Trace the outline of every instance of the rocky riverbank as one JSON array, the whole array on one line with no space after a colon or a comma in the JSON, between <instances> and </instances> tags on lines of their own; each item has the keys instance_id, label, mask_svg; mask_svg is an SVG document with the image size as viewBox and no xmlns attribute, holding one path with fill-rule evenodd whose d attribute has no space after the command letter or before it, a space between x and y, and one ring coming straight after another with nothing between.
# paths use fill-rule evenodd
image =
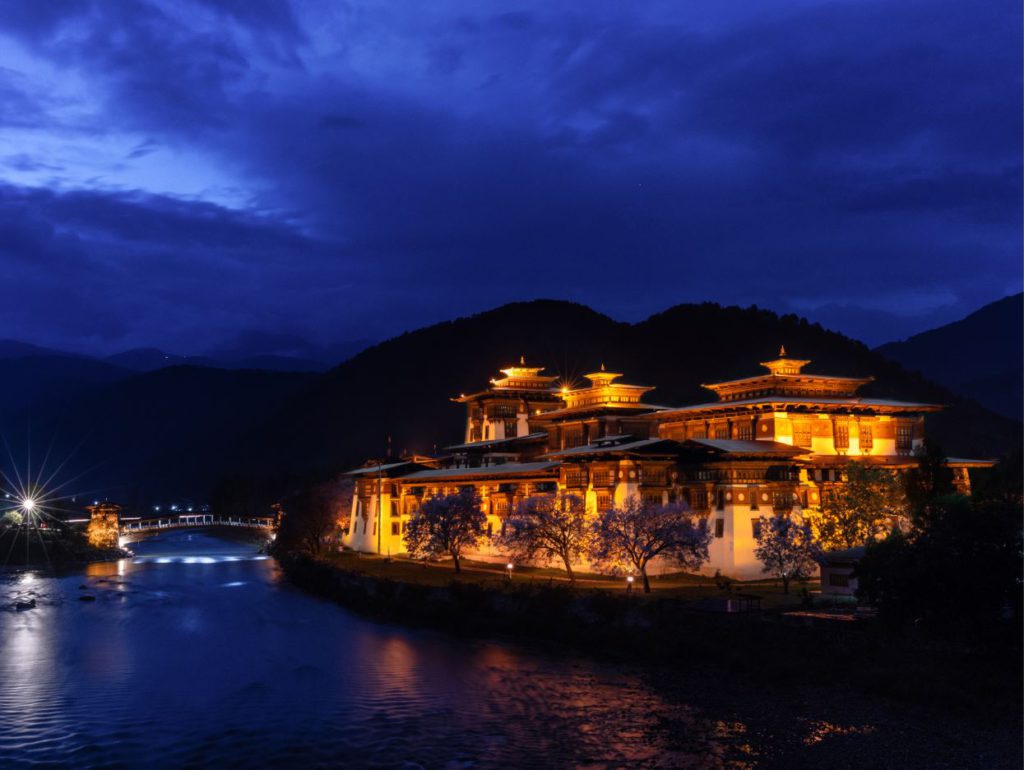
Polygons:
<instances>
[{"instance_id":1,"label":"rocky riverbank","mask_svg":"<svg viewBox=\"0 0 1024 770\"><path fill-rule=\"evenodd\" d=\"M20 527L0 529L0 569L61 569L83 565L91 562L108 561L129 557L131 552L121 548L98 548L90 545L81 533L70 530L26 530Z\"/></svg>"}]
</instances>

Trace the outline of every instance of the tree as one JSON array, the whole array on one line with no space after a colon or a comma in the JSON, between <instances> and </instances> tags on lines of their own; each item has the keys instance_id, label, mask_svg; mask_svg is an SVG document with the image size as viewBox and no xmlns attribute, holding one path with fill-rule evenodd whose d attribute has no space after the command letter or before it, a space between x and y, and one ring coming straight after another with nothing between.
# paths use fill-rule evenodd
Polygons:
<instances>
[{"instance_id":1,"label":"tree","mask_svg":"<svg viewBox=\"0 0 1024 770\"><path fill-rule=\"evenodd\" d=\"M845 471L846 481L837 487L825 490L820 512L808 511L804 518L812 524L816 539L825 550L846 549L864 545L885 535L895 527L904 525L908 511L908 504L903 482L896 473L888 469L850 462Z\"/></svg>"},{"instance_id":2,"label":"tree","mask_svg":"<svg viewBox=\"0 0 1024 770\"><path fill-rule=\"evenodd\" d=\"M645 593L651 590L647 570L650 561L659 556L669 559L685 569L696 570L708 559L708 547L710 536L707 530L687 506L679 504L659 505L644 505L632 495L624 504L600 513L593 525L593 537L591 555L595 562L613 566L629 565L641 574Z\"/></svg>"},{"instance_id":3,"label":"tree","mask_svg":"<svg viewBox=\"0 0 1024 770\"><path fill-rule=\"evenodd\" d=\"M486 523L486 517L480 506L480 497L473 488L467 488L454 495L436 496L424 502L407 523L404 538L409 553L414 556L433 557L446 554L452 557L456 574L461 572L460 560L463 549L476 545L482 536Z\"/></svg>"},{"instance_id":4,"label":"tree","mask_svg":"<svg viewBox=\"0 0 1024 770\"><path fill-rule=\"evenodd\" d=\"M919 517L926 514L925 510L932 500L954 494L953 471L948 466L944 451L933 441L926 439L922 447L914 453L919 464L907 472L904 479L907 500L916 524Z\"/></svg>"},{"instance_id":5,"label":"tree","mask_svg":"<svg viewBox=\"0 0 1024 770\"><path fill-rule=\"evenodd\" d=\"M343 519L351 506L351 498L355 488L349 479L327 481L311 485L284 500L282 506L283 514L275 546L285 550L293 549L305 551L315 556L320 555L338 533Z\"/></svg>"},{"instance_id":6,"label":"tree","mask_svg":"<svg viewBox=\"0 0 1024 770\"><path fill-rule=\"evenodd\" d=\"M784 593L788 594L790 579L802 580L812 575L817 567L816 558L821 551L814 540L812 529L809 523L795 520L784 514L778 514L769 518L761 517L759 530L756 534L757 545L754 555L763 563L763 571L782 578Z\"/></svg>"},{"instance_id":7,"label":"tree","mask_svg":"<svg viewBox=\"0 0 1024 770\"><path fill-rule=\"evenodd\" d=\"M498 540L499 546L506 550L518 561L531 561L537 557L556 558L562 561L570 582L575 582L572 565L588 553L593 532L587 517L584 502L580 497L573 495L558 497L551 495L528 498L518 505L512 516L506 519L504 529Z\"/></svg>"},{"instance_id":8,"label":"tree","mask_svg":"<svg viewBox=\"0 0 1024 770\"><path fill-rule=\"evenodd\" d=\"M1009 495L980 499L953 494L933 499L924 508L915 528L907 534L895 531L885 540L869 544L855 571L858 581L858 595L876 607L883 619L895 623L913 622L929 628L983 636L995 625L1003 623L1020 631L1019 617L1022 598L1022 537L1020 497Z\"/></svg>"}]
</instances>

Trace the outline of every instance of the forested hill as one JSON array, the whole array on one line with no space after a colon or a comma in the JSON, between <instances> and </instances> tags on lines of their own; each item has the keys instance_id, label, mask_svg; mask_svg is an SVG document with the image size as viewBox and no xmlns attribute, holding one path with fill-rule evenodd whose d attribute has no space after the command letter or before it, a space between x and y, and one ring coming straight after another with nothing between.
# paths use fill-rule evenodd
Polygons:
<instances>
[{"instance_id":1,"label":"forested hill","mask_svg":"<svg viewBox=\"0 0 1024 770\"><path fill-rule=\"evenodd\" d=\"M462 439L464 409L450 398L484 387L500 368L521 358L575 384L601 365L624 374L624 382L656 386L648 401L673 406L709 400L712 395L700 384L760 373L759 362L774 357L783 343L791 355L813 360L807 371L830 374L875 376L864 394L949 404L947 412L928 417L930 432L949 453L964 456L1003 456L1020 444L1020 424L959 397L855 341L794 316L708 304L676 306L637 324L621 323L581 305L558 301L537 301L514 304L410 332L367 349L324 374L176 366L136 375L109 367L84 373L77 361L78 384L57 394L52 373L33 375L45 397L26 407L23 388L0 414L3 434L23 468L26 444L32 442L35 468L49 445L50 467L65 461L57 480L78 479L68 488L137 505L173 498L207 499L219 480L237 473L275 489L302 477L334 472L385 454L389 435L393 454L431 451ZM17 363L9 360L7 375L17 377Z\"/></svg>"},{"instance_id":2,"label":"forested hill","mask_svg":"<svg viewBox=\"0 0 1024 770\"><path fill-rule=\"evenodd\" d=\"M865 345L791 315L781 316L756 308L721 307L715 304L679 305L637 324L621 323L581 305L557 300L509 304L491 311L407 333L366 350L315 380L309 388L247 434L246 445L256 451L248 456L255 467L340 467L384 454L388 435L395 453L431 450L462 439L464 407L451 403L451 397L483 387L499 368L523 357L531 365L545 365L547 372L576 383L603 363L611 371L624 372L626 382L657 386L647 399L657 404L678 405L708 400L711 395L700 384L760 373L759 362L773 357L783 343L791 355L813 360L807 371L843 375L873 375L876 379L863 390L863 394L949 404L949 410L928 419L931 433L951 454L989 457L1005 454L1020 442L1020 426L906 370Z\"/></svg>"}]
</instances>

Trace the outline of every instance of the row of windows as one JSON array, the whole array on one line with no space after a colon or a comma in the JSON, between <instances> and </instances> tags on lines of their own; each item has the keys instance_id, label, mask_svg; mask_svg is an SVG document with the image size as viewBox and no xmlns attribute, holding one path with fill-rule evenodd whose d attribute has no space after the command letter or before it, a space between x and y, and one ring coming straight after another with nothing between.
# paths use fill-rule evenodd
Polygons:
<instances>
[{"instance_id":1,"label":"row of windows","mask_svg":"<svg viewBox=\"0 0 1024 770\"><path fill-rule=\"evenodd\" d=\"M573 448L581 446L585 443L582 429L568 429L562 432L563 441L562 442L563 448Z\"/></svg>"},{"instance_id":2,"label":"row of windows","mask_svg":"<svg viewBox=\"0 0 1024 770\"><path fill-rule=\"evenodd\" d=\"M576 398L571 398L567 400L572 408L583 406L603 405L609 403L615 403L630 404L639 403L639 398L631 396L596 396L598 397Z\"/></svg>"},{"instance_id":3,"label":"row of windows","mask_svg":"<svg viewBox=\"0 0 1024 770\"><path fill-rule=\"evenodd\" d=\"M805 448L812 448L813 423L808 421L794 422L793 431L793 444ZM849 449L850 430L848 422L840 420L833 423L833 436L835 449ZM897 448L903 451L911 449L914 426L908 423L897 423ZM870 425L861 423L859 427L860 446L863 451L871 451L873 447L873 429ZM734 438L740 440L751 440L755 439L753 423L743 422L735 425ZM695 426L688 429L688 434L691 439L704 439L708 437L708 426ZM716 439L725 439L730 438L728 425L712 425L712 436Z\"/></svg>"}]
</instances>

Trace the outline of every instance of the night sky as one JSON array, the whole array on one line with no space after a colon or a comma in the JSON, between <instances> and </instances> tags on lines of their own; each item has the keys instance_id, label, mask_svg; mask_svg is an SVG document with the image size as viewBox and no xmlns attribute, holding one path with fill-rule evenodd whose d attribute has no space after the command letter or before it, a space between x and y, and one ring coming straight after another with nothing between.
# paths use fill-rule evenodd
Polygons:
<instances>
[{"instance_id":1,"label":"night sky","mask_svg":"<svg viewBox=\"0 0 1024 770\"><path fill-rule=\"evenodd\" d=\"M288 353L390 334L515 300L548 297L577 300L623 320L637 320L676 303L710 300L800 313L875 344L951 320L1021 287L1021 14L1019 2L795 2L523 3L500 13L492 3L280 3L251 0L153 3L1 0L0 10L0 336L95 353L152 345L182 353L228 350Z\"/></svg>"}]
</instances>

